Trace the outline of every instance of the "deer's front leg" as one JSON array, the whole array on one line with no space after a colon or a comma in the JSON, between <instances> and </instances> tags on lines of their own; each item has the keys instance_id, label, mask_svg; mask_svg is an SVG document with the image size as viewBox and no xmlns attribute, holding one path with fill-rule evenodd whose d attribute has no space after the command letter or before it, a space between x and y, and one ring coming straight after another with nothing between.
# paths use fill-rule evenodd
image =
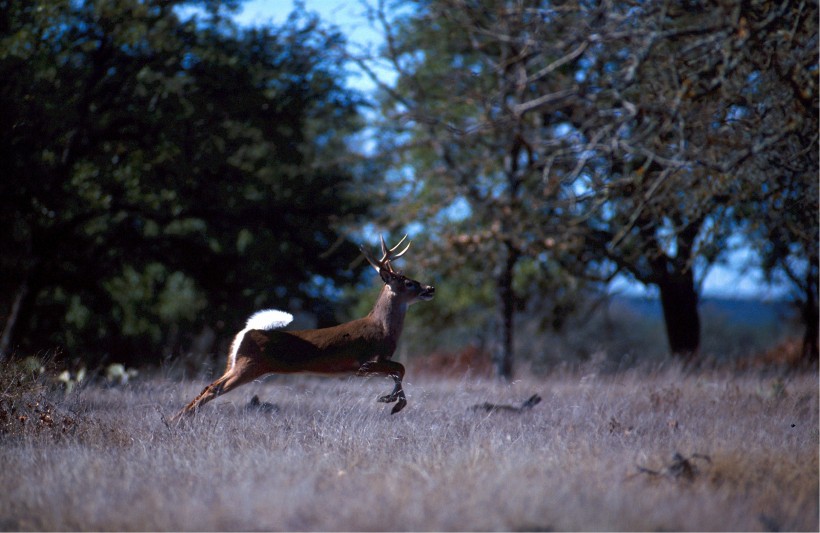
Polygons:
<instances>
[{"instance_id":1,"label":"deer's front leg","mask_svg":"<svg viewBox=\"0 0 820 533\"><path fill-rule=\"evenodd\" d=\"M396 405L391 409L391 414L395 414L404 408L407 404L406 397L403 390L401 379L395 375L391 375L395 382L394 390L389 394L378 398L379 402L391 403L397 401Z\"/></svg>"},{"instance_id":2,"label":"deer's front leg","mask_svg":"<svg viewBox=\"0 0 820 533\"><path fill-rule=\"evenodd\" d=\"M360 368L358 373L361 375L374 374L383 374L393 378L395 385L393 391L389 394L378 398L378 402L390 403L397 402L391 411L391 414L395 414L400 411L408 404L402 386L402 381L405 371L404 367L399 363L387 360L380 360L365 363Z\"/></svg>"}]
</instances>

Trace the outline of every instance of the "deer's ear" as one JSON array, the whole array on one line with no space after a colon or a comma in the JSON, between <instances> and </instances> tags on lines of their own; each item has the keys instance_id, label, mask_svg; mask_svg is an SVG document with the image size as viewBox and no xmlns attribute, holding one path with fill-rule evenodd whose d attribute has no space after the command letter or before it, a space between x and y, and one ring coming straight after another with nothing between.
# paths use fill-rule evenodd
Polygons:
<instances>
[{"instance_id":1,"label":"deer's ear","mask_svg":"<svg viewBox=\"0 0 820 533\"><path fill-rule=\"evenodd\" d=\"M386 284L390 283L394 278L395 280L395 275L391 272L383 268L379 269L379 273L384 283Z\"/></svg>"}]
</instances>

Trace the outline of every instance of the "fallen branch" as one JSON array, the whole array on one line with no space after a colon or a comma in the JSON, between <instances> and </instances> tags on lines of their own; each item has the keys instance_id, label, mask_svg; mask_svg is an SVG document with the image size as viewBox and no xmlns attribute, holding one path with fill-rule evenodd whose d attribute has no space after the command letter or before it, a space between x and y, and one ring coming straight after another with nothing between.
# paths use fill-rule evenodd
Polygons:
<instances>
[{"instance_id":1,"label":"fallen branch","mask_svg":"<svg viewBox=\"0 0 820 533\"><path fill-rule=\"evenodd\" d=\"M503 404L495 404L487 402L480 404L473 405L470 409L475 410L480 410L482 409L488 412L502 411L509 412L520 413L530 409L542 401L542 399L538 394L534 394L519 406Z\"/></svg>"}]
</instances>

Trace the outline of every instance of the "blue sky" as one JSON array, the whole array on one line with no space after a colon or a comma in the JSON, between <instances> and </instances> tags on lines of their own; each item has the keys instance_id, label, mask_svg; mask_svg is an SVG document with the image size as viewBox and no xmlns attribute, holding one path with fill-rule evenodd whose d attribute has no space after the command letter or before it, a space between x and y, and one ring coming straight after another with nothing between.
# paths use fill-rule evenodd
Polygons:
<instances>
[{"instance_id":1,"label":"blue sky","mask_svg":"<svg viewBox=\"0 0 820 533\"><path fill-rule=\"evenodd\" d=\"M338 26L349 36L360 38L374 38L378 37L376 33L368 30L368 23L363 14L365 10L359 0L303 0L306 10L319 13L323 19ZM235 20L242 24L264 24L270 22L277 24L284 22L294 8L294 2L290 0L250 0L245 2Z\"/></svg>"},{"instance_id":2,"label":"blue sky","mask_svg":"<svg viewBox=\"0 0 820 533\"><path fill-rule=\"evenodd\" d=\"M352 50L374 48L382 42L380 35L366 15L367 8L363 5L361 0L303 0L306 11L318 13L322 20L338 27L345 35ZM244 3L239 13L233 18L239 23L245 25L259 25L271 23L277 25L284 23L295 6L294 0L251 0ZM351 87L367 92L373 90L376 85L366 76L352 67L352 74L348 82ZM388 83L393 76L386 69L377 71Z\"/></svg>"},{"instance_id":3,"label":"blue sky","mask_svg":"<svg viewBox=\"0 0 820 533\"><path fill-rule=\"evenodd\" d=\"M726 264L711 266L703 282L703 296L778 298L784 296L784 288L767 287L759 270L753 266L753 258L749 250L741 247L728 253ZM381 41L379 33L365 15L366 8L362 4L361 0L302 0L306 10L318 13L324 21L334 24L346 35L351 46L358 47L377 47ZM250 0L245 2L235 19L239 24L247 25L282 24L294 8L294 2L290 0ZM612 286L613 290L635 294L644 294L648 291L641 285L630 282L624 278L615 280ZM354 75L349 82L351 86L364 91L371 90L374 86L366 77Z\"/></svg>"}]
</instances>

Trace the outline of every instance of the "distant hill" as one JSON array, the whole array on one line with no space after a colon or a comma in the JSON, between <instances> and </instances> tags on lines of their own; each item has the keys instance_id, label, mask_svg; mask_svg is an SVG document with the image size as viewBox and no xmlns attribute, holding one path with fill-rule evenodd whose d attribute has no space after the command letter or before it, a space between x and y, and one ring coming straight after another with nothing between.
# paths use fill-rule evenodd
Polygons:
<instances>
[{"instance_id":1,"label":"distant hill","mask_svg":"<svg viewBox=\"0 0 820 533\"><path fill-rule=\"evenodd\" d=\"M705 297L700 300L700 309L702 321L712 318L719 318L723 321L736 325L751 326L770 325L780 323L790 323L799 318L796 311L791 303L783 300L777 301L764 301L760 300ZM612 297L612 304L613 308L626 310L646 319L662 320L662 311L659 299L646 297L617 295Z\"/></svg>"},{"instance_id":2,"label":"distant hill","mask_svg":"<svg viewBox=\"0 0 820 533\"><path fill-rule=\"evenodd\" d=\"M765 324L791 322L799 318L797 311L791 302L782 300L768 302L756 300L717 298L704 298L701 303L701 310L704 316L715 315L722 315L734 323L749 325L760 325Z\"/></svg>"},{"instance_id":3,"label":"distant hill","mask_svg":"<svg viewBox=\"0 0 820 533\"><path fill-rule=\"evenodd\" d=\"M801 337L802 329L797 312L788 301L765 301L759 300L708 297L700 299L701 347L703 352L720 359L742 357L764 351L786 340ZM650 353L652 349L665 351L666 346L661 305L659 299L653 298L617 295L612 297L609 307L609 315L617 324L609 343L618 350L625 352L630 349L637 352Z\"/></svg>"}]
</instances>

